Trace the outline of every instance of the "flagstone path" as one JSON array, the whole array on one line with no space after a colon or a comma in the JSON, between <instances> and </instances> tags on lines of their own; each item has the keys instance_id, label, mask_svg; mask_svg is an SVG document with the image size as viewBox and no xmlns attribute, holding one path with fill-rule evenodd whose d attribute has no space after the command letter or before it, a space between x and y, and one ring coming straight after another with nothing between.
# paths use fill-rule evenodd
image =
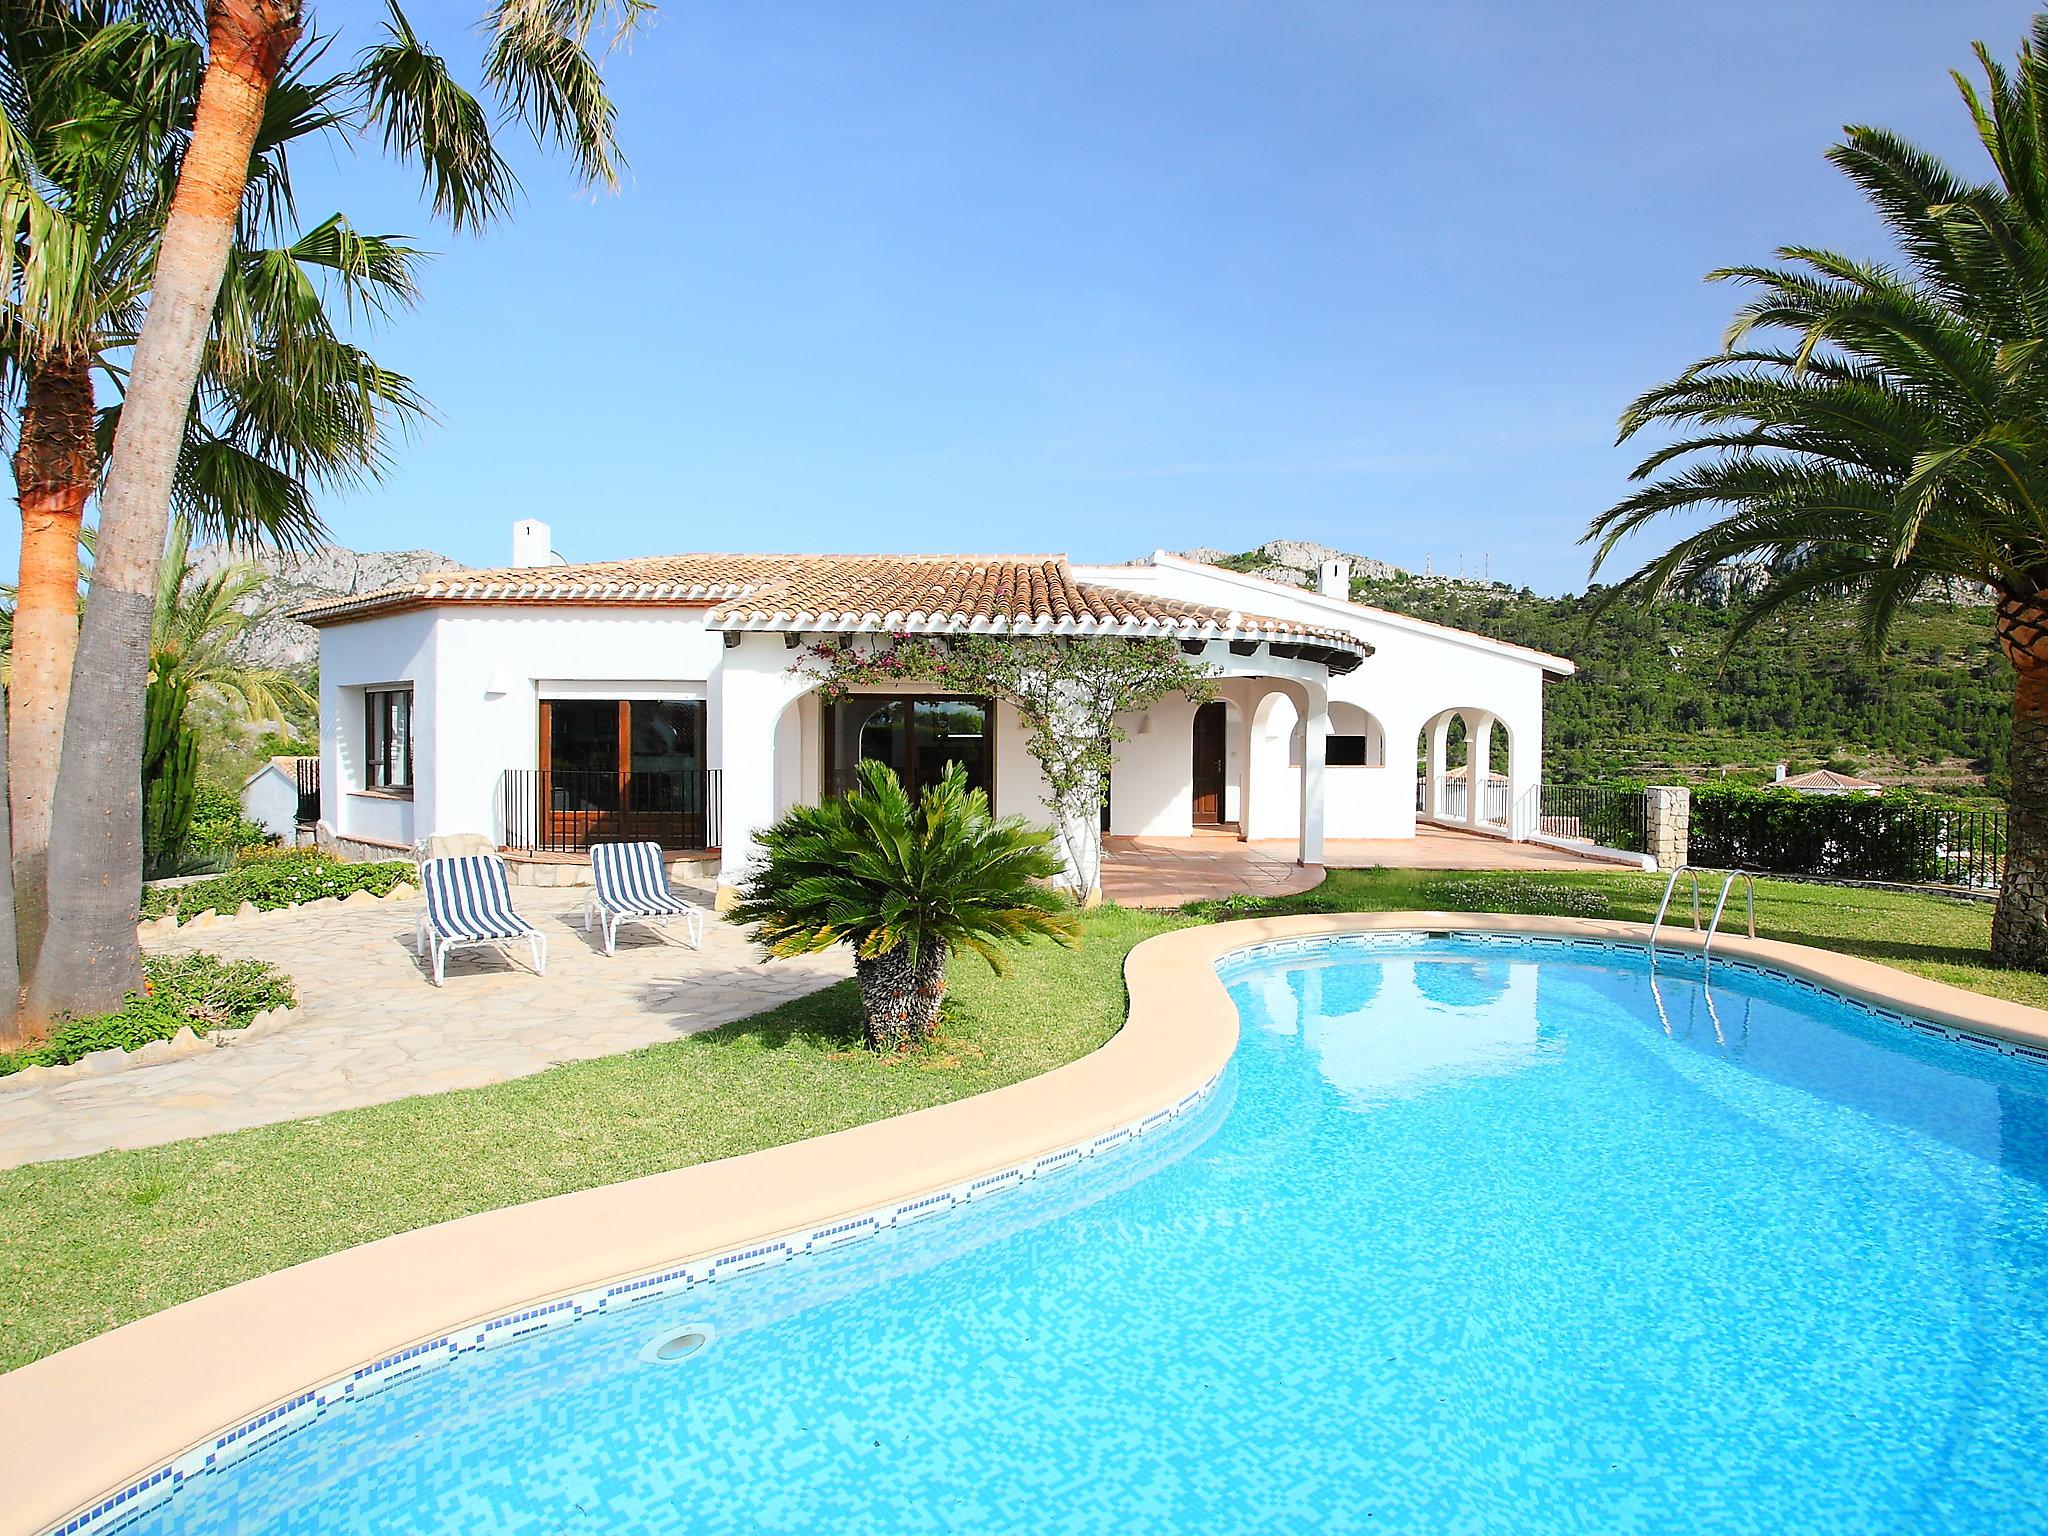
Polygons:
<instances>
[{"instance_id":1,"label":"flagstone path","mask_svg":"<svg viewBox=\"0 0 2048 1536\"><path fill-rule=\"evenodd\" d=\"M622 928L615 957L604 957L597 932L585 936L575 916L582 891L521 888L517 907L549 937L547 974L533 975L524 948L456 950L441 988L433 987L410 947L419 900L274 913L146 941L151 952L209 951L270 961L291 974L300 996L299 1008L273 1029L179 1058L30 1088L0 1078L0 1167L160 1143L535 1074L560 1063L620 1053L755 1014L849 976L851 962L840 952L760 964L760 950L729 924L708 921L703 951L642 924ZM711 892L692 893L708 908Z\"/></svg>"}]
</instances>

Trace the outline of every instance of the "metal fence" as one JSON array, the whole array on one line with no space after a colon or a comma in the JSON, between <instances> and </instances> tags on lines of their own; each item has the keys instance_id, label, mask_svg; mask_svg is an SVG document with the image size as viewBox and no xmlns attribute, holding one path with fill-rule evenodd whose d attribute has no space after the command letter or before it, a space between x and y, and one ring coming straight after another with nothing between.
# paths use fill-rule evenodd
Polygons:
<instances>
[{"instance_id":1,"label":"metal fence","mask_svg":"<svg viewBox=\"0 0 2048 1536\"><path fill-rule=\"evenodd\" d=\"M1518 836L1543 835L1638 853L1649 852L1648 802L1643 790L1541 783L1525 797L1525 809L1515 830Z\"/></svg>"},{"instance_id":2,"label":"metal fence","mask_svg":"<svg viewBox=\"0 0 2048 1536\"><path fill-rule=\"evenodd\" d=\"M1884 796L1815 796L1765 793L1737 795L1695 793L1691 803L1689 858L1699 864L1841 880L1957 886L1980 890L1997 889L2004 874L2007 814L2001 809L1939 806Z\"/></svg>"},{"instance_id":3,"label":"metal fence","mask_svg":"<svg viewBox=\"0 0 2048 1536\"><path fill-rule=\"evenodd\" d=\"M580 853L596 842L654 841L670 851L700 851L718 846L721 805L720 770L691 769L622 774L609 770L571 771L510 769L501 776L501 807L507 847L536 852Z\"/></svg>"},{"instance_id":4,"label":"metal fence","mask_svg":"<svg viewBox=\"0 0 2048 1536\"><path fill-rule=\"evenodd\" d=\"M295 764L295 777L297 797L295 820L301 827L315 824L321 819L319 758L299 757Z\"/></svg>"}]
</instances>

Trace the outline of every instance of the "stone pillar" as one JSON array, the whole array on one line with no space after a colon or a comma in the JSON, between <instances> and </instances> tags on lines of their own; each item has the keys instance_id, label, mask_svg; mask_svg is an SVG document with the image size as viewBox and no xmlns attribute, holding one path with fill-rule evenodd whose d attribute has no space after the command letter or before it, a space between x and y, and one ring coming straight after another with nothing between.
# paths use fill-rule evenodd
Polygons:
<instances>
[{"instance_id":1,"label":"stone pillar","mask_svg":"<svg viewBox=\"0 0 2048 1536\"><path fill-rule=\"evenodd\" d=\"M1647 852L1654 856L1659 870L1672 870L1687 862L1689 854L1689 821L1690 789L1684 786L1652 786L1644 789L1647 829Z\"/></svg>"}]
</instances>

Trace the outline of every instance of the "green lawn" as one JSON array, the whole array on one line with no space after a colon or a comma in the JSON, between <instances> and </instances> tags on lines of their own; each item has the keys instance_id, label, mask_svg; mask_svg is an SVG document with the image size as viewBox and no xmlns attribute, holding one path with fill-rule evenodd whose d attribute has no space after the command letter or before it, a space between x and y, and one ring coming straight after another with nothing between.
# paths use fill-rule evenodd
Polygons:
<instances>
[{"instance_id":1,"label":"green lawn","mask_svg":"<svg viewBox=\"0 0 2048 1536\"><path fill-rule=\"evenodd\" d=\"M1108 909L1086 915L1081 948L1038 946L1019 955L1008 980L996 981L979 961L957 963L944 1039L902 1061L879 1061L859 1051L857 1007L850 983L711 1033L483 1089L454 1092L161 1147L0 1172L0 1369L10 1368L178 1301L356 1243L467 1214L741 1153L985 1091L1041 1072L1099 1046L1124 1017L1120 962L1132 944L1191 918ZM1856 953L2007 998L2048 1006L2048 978L1995 971L1983 964L1990 908L1938 898L1769 882L1759 886L1759 932ZM1335 872L1316 892L1257 907L1258 911L1414 909L1442 904L1605 905L1613 917L1648 918L1662 882L1628 875L1444 876L1408 871Z\"/></svg>"}]
</instances>

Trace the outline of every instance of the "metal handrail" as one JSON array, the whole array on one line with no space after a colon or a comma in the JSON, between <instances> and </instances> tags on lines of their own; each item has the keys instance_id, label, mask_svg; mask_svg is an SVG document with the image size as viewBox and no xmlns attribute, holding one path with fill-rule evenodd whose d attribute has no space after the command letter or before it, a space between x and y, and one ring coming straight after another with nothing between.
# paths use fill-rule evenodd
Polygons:
<instances>
[{"instance_id":1,"label":"metal handrail","mask_svg":"<svg viewBox=\"0 0 2048 1536\"><path fill-rule=\"evenodd\" d=\"M1701 950L1703 964L1710 963L1711 948L1735 881L1739 878L1745 882L1748 938L1756 938L1754 877L1745 869L1726 870L1722 889L1714 905ZM1652 925L1649 942L1650 961L1653 968L1657 957L1657 939L1680 877L1690 875L1694 931L1701 929L1700 875L1719 872L1689 864L1680 865L1672 871Z\"/></svg>"},{"instance_id":2,"label":"metal handrail","mask_svg":"<svg viewBox=\"0 0 2048 1536\"><path fill-rule=\"evenodd\" d=\"M1681 875L1691 875L1691 885L1693 928L1697 931L1700 926L1700 891L1699 884L1700 868L1688 864L1681 864L1672 870L1652 925L1649 942L1650 955L1654 965L1657 936L1665 919L1672 896Z\"/></svg>"},{"instance_id":3,"label":"metal handrail","mask_svg":"<svg viewBox=\"0 0 2048 1536\"><path fill-rule=\"evenodd\" d=\"M1747 870L1735 869L1728 872L1702 947L1703 962L1707 959L1730 893L1736 878L1745 881L1747 912L1747 935L1752 940L1756 938L1754 878Z\"/></svg>"}]
</instances>

